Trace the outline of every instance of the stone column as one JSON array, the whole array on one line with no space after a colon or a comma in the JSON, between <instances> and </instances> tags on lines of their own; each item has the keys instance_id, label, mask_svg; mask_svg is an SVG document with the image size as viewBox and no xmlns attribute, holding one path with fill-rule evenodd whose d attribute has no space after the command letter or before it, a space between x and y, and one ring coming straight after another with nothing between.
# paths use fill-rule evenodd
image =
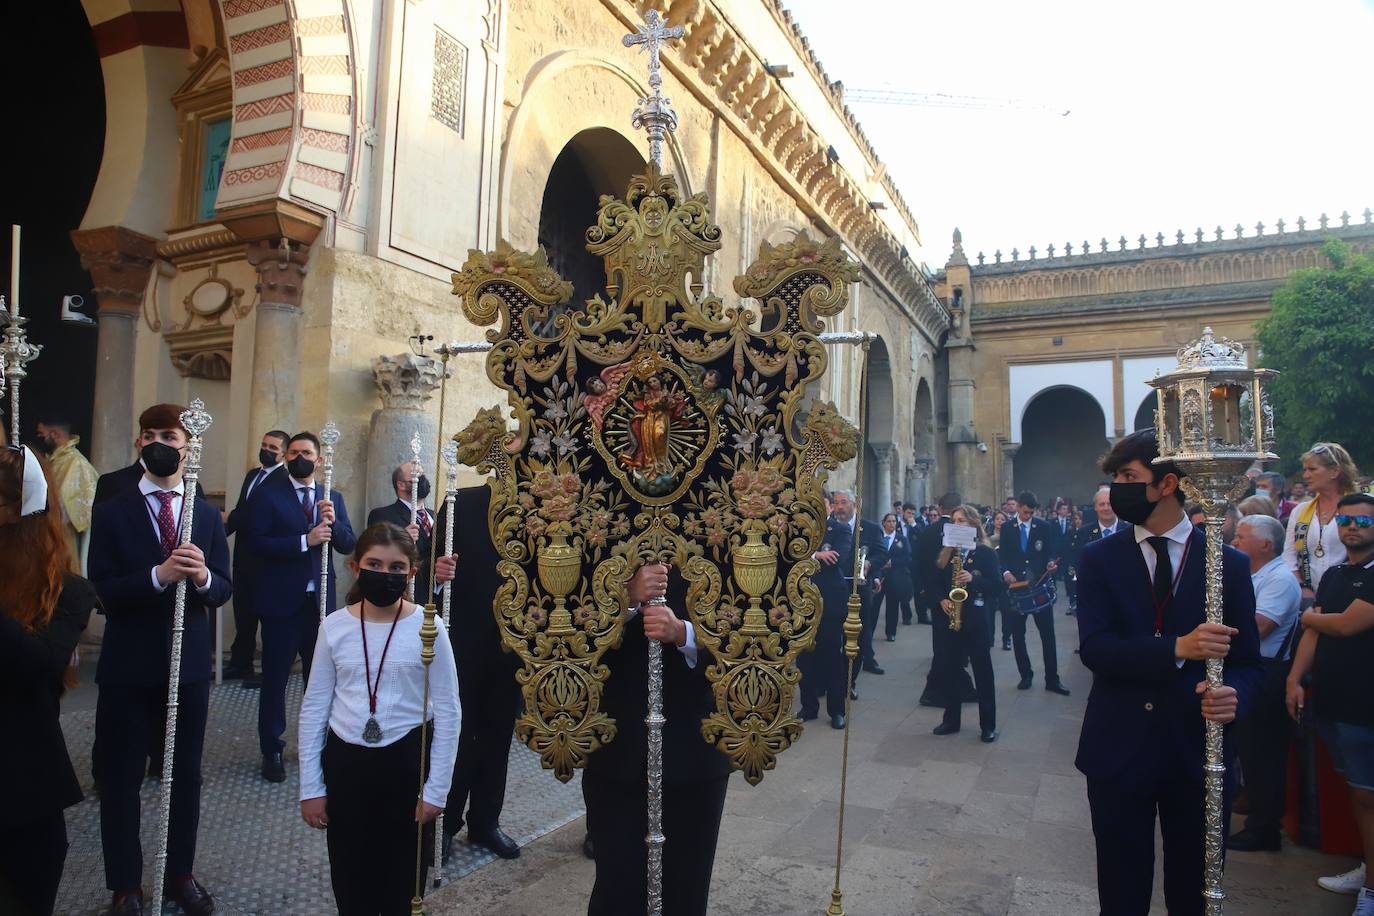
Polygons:
<instances>
[{"instance_id":1,"label":"stone column","mask_svg":"<svg viewBox=\"0 0 1374 916\"><path fill-rule=\"evenodd\" d=\"M877 520L890 511L893 491L893 465L896 458L896 447L889 443L872 445L876 460L876 472L873 490L875 505L866 508L870 518Z\"/></svg>"},{"instance_id":2,"label":"stone column","mask_svg":"<svg viewBox=\"0 0 1374 916\"><path fill-rule=\"evenodd\" d=\"M436 493L443 486L444 476L428 465L433 462L438 419L427 406L440 382L442 369L438 360L408 353L377 357L373 361L373 373L383 404L382 408L373 412L369 427L366 476L368 507L388 505L395 499L389 473L397 466L412 459L410 439L418 431L424 444L421 456L423 465Z\"/></svg>"},{"instance_id":3,"label":"stone column","mask_svg":"<svg viewBox=\"0 0 1374 916\"><path fill-rule=\"evenodd\" d=\"M81 260L82 267L90 273L98 306L98 335L92 430L92 461L98 471L109 472L129 464L133 457L134 425L134 362L136 333L144 296L156 255L156 240L122 226L71 231L71 238Z\"/></svg>"},{"instance_id":4,"label":"stone column","mask_svg":"<svg viewBox=\"0 0 1374 916\"><path fill-rule=\"evenodd\" d=\"M301 302L308 250L306 246L293 247L284 236L275 247L265 241L247 248L246 258L259 274L252 372L249 432L253 438L270 429L280 428L295 431L298 427L300 340L302 320Z\"/></svg>"},{"instance_id":5,"label":"stone column","mask_svg":"<svg viewBox=\"0 0 1374 916\"><path fill-rule=\"evenodd\" d=\"M915 458L910 471L910 478L908 494L908 501L919 507L930 504L932 500L929 490L929 479L930 471L933 460L929 458Z\"/></svg>"},{"instance_id":6,"label":"stone column","mask_svg":"<svg viewBox=\"0 0 1374 916\"><path fill-rule=\"evenodd\" d=\"M1005 442L1001 444L1002 456L1002 469L1001 480L1002 492L997 495L997 499L995 504L999 505L1008 496L1015 494L1014 473L1014 459L1022 444L1013 442Z\"/></svg>"}]
</instances>

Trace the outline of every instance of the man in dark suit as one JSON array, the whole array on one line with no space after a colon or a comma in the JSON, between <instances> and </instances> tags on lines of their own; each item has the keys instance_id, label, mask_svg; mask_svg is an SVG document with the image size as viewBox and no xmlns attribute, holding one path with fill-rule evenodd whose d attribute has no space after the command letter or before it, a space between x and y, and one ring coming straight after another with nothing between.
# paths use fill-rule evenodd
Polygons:
<instances>
[{"instance_id":1,"label":"man in dark suit","mask_svg":"<svg viewBox=\"0 0 1374 916\"><path fill-rule=\"evenodd\" d=\"M420 558L419 572L413 577L416 599L421 605L432 587L429 569L431 546L430 540L434 530L434 516L425 506L431 489L428 477L420 475L418 482L418 507L411 501L416 480L416 466L408 461L393 470L391 480L397 497L396 501L388 505L371 509L367 519L368 527L381 522L393 524L408 531L416 542ZM481 522L485 527L485 515Z\"/></svg>"},{"instance_id":2,"label":"man in dark suit","mask_svg":"<svg viewBox=\"0 0 1374 916\"><path fill-rule=\"evenodd\" d=\"M924 602L920 575L919 562L916 555L916 548L920 533L925 527L914 504L904 503L903 508L901 530L908 546L908 569L912 587L911 597L902 608L902 623L909 626L913 621L913 608L916 621L928 625L930 621L928 610Z\"/></svg>"},{"instance_id":3,"label":"man in dark suit","mask_svg":"<svg viewBox=\"0 0 1374 916\"><path fill-rule=\"evenodd\" d=\"M880 602L885 609L883 616L885 638L887 642L895 642L899 615L904 611L909 621L912 590L911 569L911 549L905 535L902 531L899 517L890 513L882 521L882 543L887 556L885 563L875 572L875 602Z\"/></svg>"},{"instance_id":4,"label":"man in dark suit","mask_svg":"<svg viewBox=\"0 0 1374 916\"><path fill-rule=\"evenodd\" d=\"M1094 673L1075 764L1085 776L1096 844L1099 901L1103 913L1144 916L1150 909L1154 874L1155 822L1158 816L1163 843L1165 899L1170 916L1200 916L1203 912L1205 719L1228 724L1246 713L1258 689L1261 672L1254 600L1247 558L1228 547L1223 552L1224 625L1205 623L1206 539L1184 516L1179 469L1171 462L1155 464L1158 453L1153 430L1142 430L1120 440L1104 461L1103 469L1114 476L1110 499L1117 514L1139 526L1087 545L1079 571L1080 601L1078 619L1082 661ZM1205 659L1226 658L1223 688L1206 688ZM1221 823L1230 821L1228 792ZM1231 741L1225 741L1225 759L1233 758Z\"/></svg>"},{"instance_id":5,"label":"man in dark suit","mask_svg":"<svg viewBox=\"0 0 1374 916\"><path fill-rule=\"evenodd\" d=\"M508 859L520 855L517 843L501 830L499 822L505 795L510 746L521 695L514 675L520 666L517 656L504 650L492 603L503 578L495 571L500 558L492 543L488 526L489 486L458 489L455 500L453 549L448 549L446 533L447 505L440 512L437 529L440 555L457 555L455 581L462 589L453 593L448 624L458 669L460 701L464 711L453 778L447 802L442 843L444 861L448 860L453 838L467 824L469 839Z\"/></svg>"},{"instance_id":6,"label":"man in dark suit","mask_svg":"<svg viewBox=\"0 0 1374 916\"><path fill-rule=\"evenodd\" d=\"M873 648L873 638L877 623L878 607L873 588L872 573L882 568L887 559L880 526L870 520L856 520L854 495L845 489L832 492L832 517L853 534L857 531L857 536L853 537L848 554L841 553L838 564L846 578L847 587L852 581L854 568L854 550L867 548L867 567L860 573L864 581L858 589L862 604L862 629L860 637L859 665L855 667L851 689L855 691L860 671L882 676L886 671L878 665Z\"/></svg>"},{"instance_id":7,"label":"man in dark suit","mask_svg":"<svg viewBox=\"0 0 1374 916\"><path fill-rule=\"evenodd\" d=\"M145 469L140 458L132 464L114 471L102 474L98 477L92 505L98 505L113 497L136 487L144 475ZM144 417L140 416L140 428L142 428ZM141 448L136 441L135 448Z\"/></svg>"},{"instance_id":8,"label":"man in dark suit","mask_svg":"<svg viewBox=\"0 0 1374 916\"><path fill-rule=\"evenodd\" d=\"M284 461L290 478L284 486L270 485L250 500L246 544L259 558L258 578L254 588L254 607L262 628L262 684L258 720L263 778L271 782L285 781L282 736L286 727L285 695L291 667L298 656L302 659L303 677L308 680L319 623L319 581L324 549L348 555L357 543L342 496L335 489L327 493L313 479L322 462L317 436L303 431L289 439ZM325 611L337 610L335 587L337 579L331 558Z\"/></svg>"},{"instance_id":9,"label":"man in dark suit","mask_svg":"<svg viewBox=\"0 0 1374 916\"><path fill-rule=\"evenodd\" d=\"M166 894L192 915L213 913L213 899L192 876L200 808L201 758L208 707L211 650L208 611L228 601L232 589L228 547L219 513L196 494L190 545L179 546L184 485L182 475L188 437L181 425L179 405L158 405L141 416L142 460L148 471L137 485L113 496L94 509L88 564L91 578L108 616L97 671L96 738L100 748L101 834L107 885L113 894L113 914L143 914L139 791L147 749L162 726L166 701L173 607L177 582L187 581L168 852ZM157 912L162 901L154 901L147 909Z\"/></svg>"},{"instance_id":10,"label":"man in dark suit","mask_svg":"<svg viewBox=\"0 0 1374 916\"><path fill-rule=\"evenodd\" d=\"M1034 493L1027 491L1017 496L1017 518L1006 521L1000 534L998 552L1004 580L1013 590L1033 587L1058 569L1058 564L1053 555L1055 537L1051 523L1034 516L1039 504ZM1030 689L1033 673L1026 645L1026 617L1033 618L1040 635L1045 671L1045 690L1066 696L1071 692L1061 684L1058 673L1053 610L1049 608L1033 614L1014 613L1012 617L1012 637L1017 665L1021 678L1017 686L1022 690Z\"/></svg>"},{"instance_id":11,"label":"man in dark suit","mask_svg":"<svg viewBox=\"0 0 1374 916\"><path fill-rule=\"evenodd\" d=\"M1072 578L1076 565L1076 534L1072 521L1073 505L1065 498L1056 499L1053 516L1048 520L1053 534L1052 557L1059 566L1055 574L1064 584L1065 593L1068 600L1068 615L1072 617L1076 608L1076 586Z\"/></svg>"},{"instance_id":12,"label":"man in dark suit","mask_svg":"<svg viewBox=\"0 0 1374 916\"><path fill-rule=\"evenodd\" d=\"M225 679L242 679L245 688L261 687L261 680L254 672L254 658L256 653L258 622L254 608L252 588L257 578L257 565L255 553L236 542L233 557L234 599L233 604L235 635L230 651L230 661L224 672ZM241 486L239 497L234 507L225 518L226 534L232 536L248 521L248 501L264 484L287 485L287 476L282 463L289 436L284 430L271 430L263 435L258 456L260 466L247 472Z\"/></svg>"},{"instance_id":13,"label":"man in dark suit","mask_svg":"<svg viewBox=\"0 0 1374 916\"><path fill-rule=\"evenodd\" d=\"M1106 538L1120 531L1129 531L1133 526L1117 517L1110 504L1110 487L1103 486L1096 493L1094 499L1094 508L1096 519L1093 524L1083 526L1079 531L1077 549L1080 553L1089 544Z\"/></svg>"},{"instance_id":14,"label":"man in dark suit","mask_svg":"<svg viewBox=\"0 0 1374 916\"><path fill-rule=\"evenodd\" d=\"M844 728L847 659L844 654L843 624L847 613L847 604L851 589L845 574L846 569L852 572L852 550L853 534L848 525L841 524L831 514L832 504L828 494L826 498L827 515L826 530L815 559L822 565L811 578L822 596L822 616L813 650L799 654L797 664L802 676L800 687L800 717L804 722L818 718L820 695L826 696L827 715L833 728ZM850 567L844 567L840 562L842 557L849 557Z\"/></svg>"}]
</instances>

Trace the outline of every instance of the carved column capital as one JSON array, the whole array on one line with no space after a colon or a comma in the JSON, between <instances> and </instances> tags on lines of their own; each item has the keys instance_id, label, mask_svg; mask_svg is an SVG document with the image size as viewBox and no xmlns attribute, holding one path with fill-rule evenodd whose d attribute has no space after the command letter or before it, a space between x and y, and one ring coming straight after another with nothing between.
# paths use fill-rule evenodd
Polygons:
<instances>
[{"instance_id":1,"label":"carved column capital","mask_svg":"<svg viewBox=\"0 0 1374 916\"><path fill-rule=\"evenodd\" d=\"M94 291L100 312L113 311L135 314L139 311L157 253L157 240L125 227L110 226L101 228L71 231L70 236L80 258L82 267L91 274Z\"/></svg>"},{"instance_id":2,"label":"carved column capital","mask_svg":"<svg viewBox=\"0 0 1374 916\"><path fill-rule=\"evenodd\" d=\"M307 270L308 248L303 246L293 248L288 238L282 237L275 247L265 240L246 248L246 260L258 271L259 279L257 289L260 295L260 306L276 305L299 309L302 300L304 279Z\"/></svg>"},{"instance_id":3,"label":"carved column capital","mask_svg":"<svg viewBox=\"0 0 1374 916\"><path fill-rule=\"evenodd\" d=\"M409 352L395 355L375 357L372 362L373 375L381 396L384 408L423 409L441 380L442 367L438 360L428 357L421 357Z\"/></svg>"},{"instance_id":4,"label":"carved column capital","mask_svg":"<svg viewBox=\"0 0 1374 916\"><path fill-rule=\"evenodd\" d=\"M1013 460L1021 447L1021 443L1008 441L1001 443L1001 449L1003 457L1007 460Z\"/></svg>"}]
</instances>

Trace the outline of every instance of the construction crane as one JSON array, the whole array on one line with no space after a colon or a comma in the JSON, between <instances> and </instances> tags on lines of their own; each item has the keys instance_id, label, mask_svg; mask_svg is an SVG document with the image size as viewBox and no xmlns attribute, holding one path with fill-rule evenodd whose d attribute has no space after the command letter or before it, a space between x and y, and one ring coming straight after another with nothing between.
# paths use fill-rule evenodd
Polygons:
<instances>
[{"instance_id":1,"label":"construction crane","mask_svg":"<svg viewBox=\"0 0 1374 916\"><path fill-rule=\"evenodd\" d=\"M1056 114L1060 117L1067 117L1072 113L1068 108L1033 103L1015 99L957 95L945 93L929 93L890 89L849 88L841 86L835 87L841 91L846 102L852 102L900 106L999 111L1036 111Z\"/></svg>"}]
</instances>

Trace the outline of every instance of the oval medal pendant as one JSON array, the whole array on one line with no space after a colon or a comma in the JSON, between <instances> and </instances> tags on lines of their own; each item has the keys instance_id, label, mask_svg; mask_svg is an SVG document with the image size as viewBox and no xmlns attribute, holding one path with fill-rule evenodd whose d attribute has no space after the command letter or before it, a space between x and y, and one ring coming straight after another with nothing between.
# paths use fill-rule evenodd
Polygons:
<instances>
[{"instance_id":1,"label":"oval medal pendant","mask_svg":"<svg viewBox=\"0 0 1374 916\"><path fill-rule=\"evenodd\" d=\"M369 717L365 725L362 735L363 740L370 744L377 744L383 737L382 732L378 723L374 717Z\"/></svg>"},{"instance_id":2,"label":"oval medal pendant","mask_svg":"<svg viewBox=\"0 0 1374 916\"><path fill-rule=\"evenodd\" d=\"M1325 553L1324 545L1319 540L1314 547L1312 552L1314 557L1319 558L1324 557Z\"/></svg>"}]
</instances>

